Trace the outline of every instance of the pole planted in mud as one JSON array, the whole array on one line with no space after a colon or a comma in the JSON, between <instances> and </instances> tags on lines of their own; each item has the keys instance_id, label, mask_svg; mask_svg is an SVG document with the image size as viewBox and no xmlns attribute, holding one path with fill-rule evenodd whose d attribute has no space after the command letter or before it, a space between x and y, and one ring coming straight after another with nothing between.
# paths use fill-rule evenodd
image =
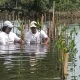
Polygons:
<instances>
[{"instance_id":1,"label":"pole planted in mud","mask_svg":"<svg viewBox=\"0 0 80 80\"><path fill-rule=\"evenodd\" d=\"M52 25L52 33L53 43L55 40L55 23L54 19L55 7L55 1L53 1L53 12L52 23L53 27Z\"/></svg>"},{"instance_id":2,"label":"pole planted in mud","mask_svg":"<svg viewBox=\"0 0 80 80\"><path fill-rule=\"evenodd\" d=\"M22 23L21 30L21 41L22 39L21 44L23 47L24 35L24 23Z\"/></svg>"}]
</instances>

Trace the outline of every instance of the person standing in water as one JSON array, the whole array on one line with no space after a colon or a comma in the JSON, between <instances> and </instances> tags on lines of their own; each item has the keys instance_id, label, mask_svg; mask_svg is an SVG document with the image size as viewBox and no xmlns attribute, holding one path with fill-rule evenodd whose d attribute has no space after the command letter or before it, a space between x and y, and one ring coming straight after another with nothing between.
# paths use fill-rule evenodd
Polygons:
<instances>
[{"instance_id":1,"label":"person standing in water","mask_svg":"<svg viewBox=\"0 0 80 80\"><path fill-rule=\"evenodd\" d=\"M21 43L22 42L21 38L18 37L15 33L11 32L11 31L13 27L12 23L10 21L6 21L3 23L2 32L0 32L0 44L4 45L14 43Z\"/></svg>"},{"instance_id":2,"label":"person standing in water","mask_svg":"<svg viewBox=\"0 0 80 80\"><path fill-rule=\"evenodd\" d=\"M25 32L25 42L28 43L37 43L44 44L48 44L50 39L49 38L43 30L38 31L40 30L38 30L36 25L34 24L38 23L36 21L32 21L30 24L30 32L29 30L26 34Z\"/></svg>"}]
</instances>

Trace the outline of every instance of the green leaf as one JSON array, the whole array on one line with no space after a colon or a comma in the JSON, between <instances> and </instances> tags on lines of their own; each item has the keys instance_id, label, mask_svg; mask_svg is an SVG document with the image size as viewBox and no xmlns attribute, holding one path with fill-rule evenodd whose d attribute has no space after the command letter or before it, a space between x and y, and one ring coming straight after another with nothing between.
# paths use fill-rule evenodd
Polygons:
<instances>
[{"instance_id":1,"label":"green leaf","mask_svg":"<svg viewBox=\"0 0 80 80\"><path fill-rule=\"evenodd\" d=\"M41 29L41 23L37 22L38 23L34 23L37 27L37 29Z\"/></svg>"},{"instance_id":2,"label":"green leaf","mask_svg":"<svg viewBox=\"0 0 80 80\"><path fill-rule=\"evenodd\" d=\"M17 30L21 31L21 26L16 28L19 29Z\"/></svg>"}]
</instances>

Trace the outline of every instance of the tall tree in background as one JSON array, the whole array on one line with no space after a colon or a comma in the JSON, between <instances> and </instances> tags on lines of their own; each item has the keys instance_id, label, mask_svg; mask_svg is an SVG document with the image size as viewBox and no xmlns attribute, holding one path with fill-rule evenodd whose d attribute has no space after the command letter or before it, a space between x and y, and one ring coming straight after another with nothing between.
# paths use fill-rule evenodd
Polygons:
<instances>
[{"instance_id":1,"label":"tall tree in background","mask_svg":"<svg viewBox=\"0 0 80 80\"><path fill-rule=\"evenodd\" d=\"M15 9L19 9L29 12L33 11L34 12L40 13L41 12L45 12L52 8L53 6L53 1L55 1L56 5L55 7L57 11L70 10L80 9L80 0L0 0L0 8L10 9L8 8Z\"/></svg>"}]
</instances>

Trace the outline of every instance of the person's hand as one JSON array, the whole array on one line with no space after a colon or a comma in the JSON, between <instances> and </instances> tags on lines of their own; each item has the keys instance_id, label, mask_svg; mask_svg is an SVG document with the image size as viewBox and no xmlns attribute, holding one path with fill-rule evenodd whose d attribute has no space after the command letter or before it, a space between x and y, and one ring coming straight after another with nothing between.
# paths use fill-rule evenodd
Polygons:
<instances>
[{"instance_id":1,"label":"person's hand","mask_svg":"<svg viewBox=\"0 0 80 80\"><path fill-rule=\"evenodd\" d=\"M14 40L14 43L21 43L23 46L24 42L23 40L19 40L18 42L18 40Z\"/></svg>"},{"instance_id":2,"label":"person's hand","mask_svg":"<svg viewBox=\"0 0 80 80\"><path fill-rule=\"evenodd\" d=\"M17 43L19 42L16 40L14 40L14 44Z\"/></svg>"},{"instance_id":3,"label":"person's hand","mask_svg":"<svg viewBox=\"0 0 80 80\"><path fill-rule=\"evenodd\" d=\"M41 44L47 45L48 44L50 40L49 37L44 39L41 41Z\"/></svg>"}]
</instances>

